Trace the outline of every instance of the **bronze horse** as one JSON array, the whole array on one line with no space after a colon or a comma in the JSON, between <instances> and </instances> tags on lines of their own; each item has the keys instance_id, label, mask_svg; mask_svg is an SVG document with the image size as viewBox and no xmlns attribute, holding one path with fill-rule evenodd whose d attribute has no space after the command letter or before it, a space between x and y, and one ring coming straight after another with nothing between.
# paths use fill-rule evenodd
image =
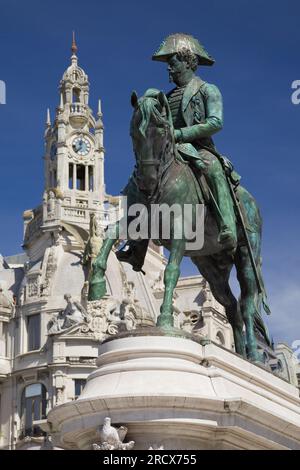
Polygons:
<instances>
[{"instance_id":1,"label":"bronze horse","mask_svg":"<svg viewBox=\"0 0 300 470\"><path fill-rule=\"evenodd\" d=\"M189 256L201 274L208 282L215 298L225 309L227 317L233 329L236 353L255 361L259 360L255 330L259 332L270 346L270 340L267 329L261 317L261 303L269 314L264 288L259 290L243 232L237 217L238 244L234 253L225 249L218 242L218 229L211 211L207 206L205 212L204 243L201 249L190 249L186 246L189 241L184 236L177 238L173 237L177 223L182 225L182 220L177 221L176 217L171 220L171 234L169 239L159 238L158 242L170 251L168 262L164 275L164 296L157 322L158 326L166 328L173 326L173 308L172 303L173 295L180 273L180 266L183 256ZM188 216L191 220L184 220L191 226L195 225L196 205L205 201L204 193L199 188L195 177L190 167L180 155L175 144L173 126L168 102L165 95L161 92L150 90L139 100L134 91L131 100L134 109L131 124L131 135L136 161L136 167L123 193L128 199L128 207L136 203L142 203L149 207L151 203L171 205L175 203L183 206L188 203L193 209ZM247 190L239 185L236 192L243 213L248 236L261 285L263 286L261 271L261 233L262 221L256 201ZM115 238L107 237L94 264L89 290L89 300L100 299L105 293L105 272L109 254L114 244L119 237L118 227L115 227ZM239 301L234 297L229 284L230 273L235 264L241 292Z\"/></svg>"}]
</instances>

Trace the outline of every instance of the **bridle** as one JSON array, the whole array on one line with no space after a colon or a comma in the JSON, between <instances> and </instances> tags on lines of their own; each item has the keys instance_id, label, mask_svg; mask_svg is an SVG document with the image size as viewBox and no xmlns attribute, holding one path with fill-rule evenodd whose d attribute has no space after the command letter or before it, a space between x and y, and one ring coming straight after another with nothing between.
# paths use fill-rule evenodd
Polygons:
<instances>
[{"instance_id":1,"label":"bridle","mask_svg":"<svg viewBox=\"0 0 300 470\"><path fill-rule=\"evenodd\" d=\"M148 166L153 166L157 168L157 182L155 187L151 194L147 194L147 191L143 190L140 186L139 182L139 178L137 174L135 174L136 183L140 191L145 194L149 203L154 203L158 198L160 193L160 189L162 185L162 180L168 169L174 160L175 150L175 143L173 135L173 124L169 107L167 100L164 94L160 93L159 98L156 98L157 102L161 105L162 109L165 108L167 113L167 119L163 125L165 130L164 141L162 145L158 156L156 159L144 160L136 157L136 166L138 171L139 167ZM171 156L166 161L167 148L170 143L171 145ZM150 118L148 125L152 122ZM136 112L139 108L137 105ZM143 97L143 99L147 99L147 97ZM161 98L163 101L162 103Z\"/></svg>"}]
</instances>

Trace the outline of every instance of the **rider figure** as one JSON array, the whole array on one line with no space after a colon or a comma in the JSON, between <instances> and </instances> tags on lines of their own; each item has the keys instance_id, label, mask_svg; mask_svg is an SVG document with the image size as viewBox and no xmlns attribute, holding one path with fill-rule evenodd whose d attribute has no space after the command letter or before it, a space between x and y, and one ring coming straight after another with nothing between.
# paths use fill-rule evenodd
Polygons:
<instances>
[{"instance_id":1,"label":"rider figure","mask_svg":"<svg viewBox=\"0 0 300 470\"><path fill-rule=\"evenodd\" d=\"M175 139L180 154L189 161L197 177L204 175L213 199L212 207L219 229L219 243L229 250L234 250L237 243L237 238L235 218L233 204L225 174L221 163L215 154L216 150L211 136L223 128L223 110L221 93L215 85L205 82L194 74L199 65L213 65L214 61L207 53L201 44L196 39L189 35L180 33L168 36L153 56L153 60L167 62L170 81L174 82L176 87L166 95L170 106L175 132ZM119 251L117 255L120 261L126 261L133 265L133 269L140 270L144 261L145 252L142 256L139 244L140 243L147 249L148 244L144 240L140 242L129 242L129 249L125 251Z\"/></svg>"}]
</instances>

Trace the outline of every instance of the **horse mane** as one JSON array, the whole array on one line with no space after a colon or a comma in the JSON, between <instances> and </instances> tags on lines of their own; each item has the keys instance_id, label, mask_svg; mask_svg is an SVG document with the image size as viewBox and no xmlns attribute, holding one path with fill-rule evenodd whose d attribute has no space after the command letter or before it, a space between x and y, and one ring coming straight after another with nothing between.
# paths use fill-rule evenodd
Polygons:
<instances>
[{"instance_id":1,"label":"horse mane","mask_svg":"<svg viewBox=\"0 0 300 470\"><path fill-rule=\"evenodd\" d=\"M162 114L162 108L160 112L157 106L157 103L161 109L160 101L153 94L149 96L146 91L146 94L141 98L139 100L132 119L131 122L131 133L132 135L133 126L135 121L136 113L140 110L140 121L138 126L138 130L143 137L146 138L146 131L151 121L158 126L162 126L164 127L169 124L167 120Z\"/></svg>"}]
</instances>

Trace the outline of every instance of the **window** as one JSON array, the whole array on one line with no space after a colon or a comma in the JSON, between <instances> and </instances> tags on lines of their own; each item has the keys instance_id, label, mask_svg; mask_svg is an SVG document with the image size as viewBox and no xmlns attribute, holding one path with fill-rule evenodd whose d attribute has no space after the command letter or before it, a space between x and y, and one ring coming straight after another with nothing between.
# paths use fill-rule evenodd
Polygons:
<instances>
[{"instance_id":1,"label":"window","mask_svg":"<svg viewBox=\"0 0 300 470\"><path fill-rule=\"evenodd\" d=\"M85 189L85 169L84 165L77 165L76 170L77 175L76 182L76 189L84 191Z\"/></svg>"},{"instance_id":2,"label":"window","mask_svg":"<svg viewBox=\"0 0 300 470\"><path fill-rule=\"evenodd\" d=\"M88 167L89 177L89 191L93 191L94 189L93 172L93 167L91 166Z\"/></svg>"},{"instance_id":3,"label":"window","mask_svg":"<svg viewBox=\"0 0 300 470\"><path fill-rule=\"evenodd\" d=\"M83 389L84 388L86 383L86 379L74 379L74 385L75 391L74 395L76 400L80 395L82 393Z\"/></svg>"},{"instance_id":4,"label":"window","mask_svg":"<svg viewBox=\"0 0 300 470\"><path fill-rule=\"evenodd\" d=\"M38 350L40 347L40 314L34 314L36 315L31 315L27 317L27 328L28 342L28 346L27 351Z\"/></svg>"},{"instance_id":5,"label":"window","mask_svg":"<svg viewBox=\"0 0 300 470\"><path fill-rule=\"evenodd\" d=\"M73 88L73 97L72 102L75 103L79 103L80 101L80 89L76 88Z\"/></svg>"},{"instance_id":6,"label":"window","mask_svg":"<svg viewBox=\"0 0 300 470\"><path fill-rule=\"evenodd\" d=\"M224 346L225 344L225 340L223 335L221 331L218 331L217 335L216 336L216 342L221 345Z\"/></svg>"},{"instance_id":7,"label":"window","mask_svg":"<svg viewBox=\"0 0 300 470\"><path fill-rule=\"evenodd\" d=\"M44 385L40 383L35 383L30 385L29 385L24 389L22 394L21 409L21 415L22 425L23 431L25 436L35 436L43 434L39 426L34 426L32 421L44 419L46 418L46 407L47 403L46 396L46 389Z\"/></svg>"},{"instance_id":8,"label":"window","mask_svg":"<svg viewBox=\"0 0 300 470\"><path fill-rule=\"evenodd\" d=\"M69 189L73 189L73 163L70 163L69 166Z\"/></svg>"}]
</instances>

